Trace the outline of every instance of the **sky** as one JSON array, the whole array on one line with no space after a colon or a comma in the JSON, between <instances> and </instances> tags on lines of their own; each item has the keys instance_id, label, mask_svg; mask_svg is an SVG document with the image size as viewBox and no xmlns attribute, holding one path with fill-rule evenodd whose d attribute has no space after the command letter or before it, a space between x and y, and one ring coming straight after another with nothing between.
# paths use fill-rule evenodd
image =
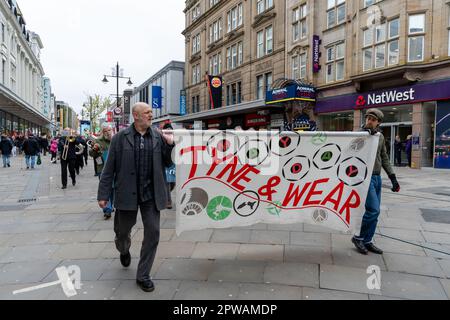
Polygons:
<instances>
[{"instance_id":1,"label":"sky","mask_svg":"<svg viewBox=\"0 0 450 320\"><path fill-rule=\"evenodd\" d=\"M181 33L185 28L184 0L17 0L18 4L24 16L28 29L39 34L45 48L41 52L41 62L46 76L50 78L53 92L58 100L66 101L77 112L81 112L83 103L87 101L86 95L99 94L103 96L109 96L116 93L116 80L111 77L106 85L102 83L103 74L110 75L117 62L124 71L124 76L131 77L134 86L138 86L171 61L184 61L185 51L185 41ZM126 86L127 79L120 81L120 92L131 87Z\"/></svg>"}]
</instances>

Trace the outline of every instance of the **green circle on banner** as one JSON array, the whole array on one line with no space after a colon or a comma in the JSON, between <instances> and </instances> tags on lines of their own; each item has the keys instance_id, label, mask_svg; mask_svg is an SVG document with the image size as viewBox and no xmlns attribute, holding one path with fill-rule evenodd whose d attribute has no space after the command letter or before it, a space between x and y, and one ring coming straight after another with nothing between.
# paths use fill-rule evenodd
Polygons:
<instances>
[{"instance_id":1,"label":"green circle on banner","mask_svg":"<svg viewBox=\"0 0 450 320\"><path fill-rule=\"evenodd\" d=\"M327 162L331 160L333 157L333 153L331 151L327 151L322 154L321 159L323 162Z\"/></svg>"},{"instance_id":2,"label":"green circle on banner","mask_svg":"<svg viewBox=\"0 0 450 320\"><path fill-rule=\"evenodd\" d=\"M220 196L213 198L208 204L206 210L209 217L214 220L217 221L225 220L231 213L233 207L232 203L230 199L224 196Z\"/></svg>"},{"instance_id":3,"label":"green circle on banner","mask_svg":"<svg viewBox=\"0 0 450 320\"><path fill-rule=\"evenodd\" d=\"M325 133L321 132L319 132L314 135L311 140L311 143L315 145L320 145L324 144L327 140L327 135Z\"/></svg>"},{"instance_id":4,"label":"green circle on banner","mask_svg":"<svg viewBox=\"0 0 450 320\"><path fill-rule=\"evenodd\" d=\"M282 209L278 207L283 205L282 204L282 203L278 201L276 201L271 204L270 205L267 209L268 213L272 215L277 216L279 217L282 210Z\"/></svg>"}]
</instances>

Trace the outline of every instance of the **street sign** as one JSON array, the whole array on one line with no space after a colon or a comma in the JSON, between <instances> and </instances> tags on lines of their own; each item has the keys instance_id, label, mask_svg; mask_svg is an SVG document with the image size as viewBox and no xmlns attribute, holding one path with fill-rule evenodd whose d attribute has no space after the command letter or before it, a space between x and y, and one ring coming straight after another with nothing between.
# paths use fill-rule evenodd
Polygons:
<instances>
[{"instance_id":1,"label":"street sign","mask_svg":"<svg viewBox=\"0 0 450 320\"><path fill-rule=\"evenodd\" d=\"M115 116L119 116L122 115L122 109L120 107L116 107L114 110L114 114Z\"/></svg>"}]
</instances>

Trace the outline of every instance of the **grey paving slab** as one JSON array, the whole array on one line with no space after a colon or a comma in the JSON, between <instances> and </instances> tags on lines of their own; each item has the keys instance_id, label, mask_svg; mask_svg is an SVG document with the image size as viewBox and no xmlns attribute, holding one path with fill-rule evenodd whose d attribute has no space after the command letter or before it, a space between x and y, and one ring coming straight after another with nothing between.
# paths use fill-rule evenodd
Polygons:
<instances>
[{"instance_id":1,"label":"grey paving slab","mask_svg":"<svg viewBox=\"0 0 450 320\"><path fill-rule=\"evenodd\" d=\"M49 243L52 244L66 244L83 243L87 243L91 241L97 233L94 231L67 231L65 232L54 232L49 235L50 236Z\"/></svg>"},{"instance_id":2,"label":"grey paving slab","mask_svg":"<svg viewBox=\"0 0 450 320\"><path fill-rule=\"evenodd\" d=\"M375 237L374 243L379 247L386 253L396 253L412 255L419 256L425 256L426 254L423 248L406 243L399 241L387 238L381 237Z\"/></svg>"},{"instance_id":3,"label":"grey paving slab","mask_svg":"<svg viewBox=\"0 0 450 320\"><path fill-rule=\"evenodd\" d=\"M115 237L115 233L113 229L107 229L105 230L101 230L97 232L95 231L90 231L95 233L94 237L91 238L90 242L114 242ZM138 230L134 229L132 231L132 238L134 235L134 233Z\"/></svg>"},{"instance_id":4,"label":"grey paving slab","mask_svg":"<svg viewBox=\"0 0 450 320\"><path fill-rule=\"evenodd\" d=\"M42 283L33 283L28 283L14 284L4 285L0 285L0 300L10 300L8 301L17 300L46 300L53 291L58 289L58 287L49 287L30 292L14 294L14 291L36 286Z\"/></svg>"},{"instance_id":5,"label":"grey paving slab","mask_svg":"<svg viewBox=\"0 0 450 320\"><path fill-rule=\"evenodd\" d=\"M35 223L21 224L16 226L13 230L14 233L22 234L26 233L30 233L49 232L54 231L54 230L58 224L57 222L46 222L42 223Z\"/></svg>"},{"instance_id":6,"label":"grey paving slab","mask_svg":"<svg viewBox=\"0 0 450 320\"><path fill-rule=\"evenodd\" d=\"M445 245L429 243L427 243L423 246L427 247L424 250L427 256L428 256L439 259L450 260L450 245Z\"/></svg>"},{"instance_id":7,"label":"grey paving slab","mask_svg":"<svg viewBox=\"0 0 450 320\"><path fill-rule=\"evenodd\" d=\"M217 259L221 260L228 259L235 260L238 253L240 245L231 243L210 243L200 242L202 243L197 243L193 253L191 257L193 259Z\"/></svg>"},{"instance_id":8,"label":"grey paving slab","mask_svg":"<svg viewBox=\"0 0 450 320\"><path fill-rule=\"evenodd\" d=\"M119 253L114 243L106 243L106 244L105 248L101 251L99 258L103 258L112 259L118 258L120 254ZM130 253L132 257L139 257L142 245L142 242L137 241L133 241L131 246L130 249Z\"/></svg>"},{"instance_id":9,"label":"grey paving slab","mask_svg":"<svg viewBox=\"0 0 450 320\"><path fill-rule=\"evenodd\" d=\"M4 265L0 272L0 287L6 284L12 284L33 283L42 281L46 277L55 270L58 265L59 265L60 261L56 260L48 260L44 261L36 261L31 264L27 262L11 263Z\"/></svg>"},{"instance_id":10,"label":"grey paving slab","mask_svg":"<svg viewBox=\"0 0 450 320\"><path fill-rule=\"evenodd\" d=\"M68 222L61 222L55 227L54 231L85 231L89 230L92 225L97 222L93 221L89 220L90 221Z\"/></svg>"},{"instance_id":11,"label":"grey paving slab","mask_svg":"<svg viewBox=\"0 0 450 320\"><path fill-rule=\"evenodd\" d=\"M157 254L157 258L161 259L168 258L187 258L191 257L194 251L196 243L184 242L160 242L158 247Z\"/></svg>"},{"instance_id":12,"label":"grey paving slab","mask_svg":"<svg viewBox=\"0 0 450 320\"><path fill-rule=\"evenodd\" d=\"M172 241L179 242L208 242L211 238L213 232L212 228L208 230L192 231L187 232L183 232L180 236L174 235L172 239Z\"/></svg>"},{"instance_id":13,"label":"grey paving slab","mask_svg":"<svg viewBox=\"0 0 450 320\"><path fill-rule=\"evenodd\" d=\"M264 273L264 283L289 285L311 287L319 287L319 269L318 265L314 264L298 263L279 263L271 262L267 264Z\"/></svg>"},{"instance_id":14,"label":"grey paving slab","mask_svg":"<svg viewBox=\"0 0 450 320\"><path fill-rule=\"evenodd\" d=\"M60 222L81 222L90 220L90 218L94 216L99 218L100 220L100 217L104 217L99 213L97 214L89 213L81 213L77 214L62 214L58 215L57 221Z\"/></svg>"},{"instance_id":15,"label":"grey paving slab","mask_svg":"<svg viewBox=\"0 0 450 320\"><path fill-rule=\"evenodd\" d=\"M302 300L302 288L298 287L285 285L265 284L242 284L239 292L238 299L241 300Z\"/></svg>"},{"instance_id":16,"label":"grey paving slab","mask_svg":"<svg viewBox=\"0 0 450 320\"><path fill-rule=\"evenodd\" d=\"M251 235L252 230L244 229L218 229L213 232L211 240L212 242L227 243L249 243Z\"/></svg>"},{"instance_id":17,"label":"grey paving slab","mask_svg":"<svg viewBox=\"0 0 450 320\"><path fill-rule=\"evenodd\" d=\"M13 237L15 236L12 234L0 234L0 248L6 244L4 243L6 243Z\"/></svg>"},{"instance_id":18,"label":"grey paving slab","mask_svg":"<svg viewBox=\"0 0 450 320\"><path fill-rule=\"evenodd\" d=\"M298 223L294 224L268 224L267 227L268 230L283 231L304 231L304 224L302 223Z\"/></svg>"},{"instance_id":19,"label":"grey paving slab","mask_svg":"<svg viewBox=\"0 0 450 320\"><path fill-rule=\"evenodd\" d=\"M123 280L110 298L110 300L172 300L174 297L181 282L182 281L166 280L162 280L154 281L155 291L150 293L147 293L141 290L137 285L135 280Z\"/></svg>"},{"instance_id":20,"label":"grey paving slab","mask_svg":"<svg viewBox=\"0 0 450 320\"><path fill-rule=\"evenodd\" d=\"M113 261L112 259L88 259L86 260L65 260L61 261L58 267L65 267L76 266L80 267L81 275L81 281L95 281L99 280L103 273L106 271ZM58 279L56 272L51 272L42 282L50 282L57 281Z\"/></svg>"},{"instance_id":21,"label":"grey paving slab","mask_svg":"<svg viewBox=\"0 0 450 320\"><path fill-rule=\"evenodd\" d=\"M239 250L237 257L238 260L248 260L255 261L253 260L272 261L283 261L284 257L284 245L273 245L251 244L241 244Z\"/></svg>"},{"instance_id":22,"label":"grey paving slab","mask_svg":"<svg viewBox=\"0 0 450 320\"><path fill-rule=\"evenodd\" d=\"M450 280L448 279L440 279L441 284L446 294L448 299L450 300Z\"/></svg>"},{"instance_id":23,"label":"grey paving slab","mask_svg":"<svg viewBox=\"0 0 450 320\"><path fill-rule=\"evenodd\" d=\"M122 280L135 280L137 275L137 268L139 261L139 257L135 258L132 258L130 266L126 268L122 266L119 259L113 259L107 267L102 273L99 280L113 280L117 279ZM155 260L151 269L150 276L154 276L162 263L162 260L157 259L159 260Z\"/></svg>"},{"instance_id":24,"label":"grey paving slab","mask_svg":"<svg viewBox=\"0 0 450 320\"><path fill-rule=\"evenodd\" d=\"M58 290L54 290L47 298L49 300L109 300L114 294L121 282L120 280L109 280L107 281L86 281L82 282L81 289L77 293L77 295L69 298L65 295L62 289Z\"/></svg>"},{"instance_id":25,"label":"grey paving slab","mask_svg":"<svg viewBox=\"0 0 450 320\"><path fill-rule=\"evenodd\" d=\"M354 246L351 241L351 239L353 236L354 235L338 234L331 234L331 240L332 248L342 248L349 249L354 247Z\"/></svg>"},{"instance_id":26,"label":"grey paving slab","mask_svg":"<svg viewBox=\"0 0 450 320\"><path fill-rule=\"evenodd\" d=\"M295 232L291 232L290 237L290 245L310 246L331 247L331 234L319 233Z\"/></svg>"},{"instance_id":27,"label":"grey paving slab","mask_svg":"<svg viewBox=\"0 0 450 320\"><path fill-rule=\"evenodd\" d=\"M334 290L321 289L313 288L303 288L303 299L306 300L369 300L369 294L355 293L342 291Z\"/></svg>"},{"instance_id":28,"label":"grey paving slab","mask_svg":"<svg viewBox=\"0 0 450 320\"><path fill-rule=\"evenodd\" d=\"M201 281L182 281L175 295L174 299L177 300L235 300L238 296L239 292L239 288L238 284L234 283L224 283Z\"/></svg>"},{"instance_id":29,"label":"grey paving slab","mask_svg":"<svg viewBox=\"0 0 450 320\"><path fill-rule=\"evenodd\" d=\"M423 232L423 235L426 241L430 243L445 244L450 244L450 234L433 232Z\"/></svg>"},{"instance_id":30,"label":"grey paving slab","mask_svg":"<svg viewBox=\"0 0 450 320\"><path fill-rule=\"evenodd\" d=\"M441 268L445 276L446 277L450 279L450 260L436 259L437 262Z\"/></svg>"},{"instance_id":31,"label":"grey paving slab","mask_svg":"<svg viewBox=\"0 0 450 320\"><path fill-rule=\"evenodd\" d=\"M171 229L160 229L160 242L166 242L170 241L173 237L175 233L175 230ZM134 236L132 237L132 241L141 242L143 241L144 232L143 229L138 229L137 231L136 229Z\"/></svg>"},{"instance_id":32,"label":"grey paving slab","mask_svg":"<svg viewBox=\"0 0 450 320\"><path fill-rule=\"evenodd\" d=\"M26 233L24 234L18 234L10 235L10 236L9 240L4 243L5 246L10 247L24 246L35 245L41 245L49 243L53 233Z\"/></svg>"},{"instance_id":33,"label":"grey paving slab","mask_svg":"<svg viewBox=\"0 0 450 320\"><path fill-rule=\"evenodd\" d=\"M204 260L182 259L165 259L156 273L154 279L159 280L191 280L206 281L211 273L214 261Z\"/></svg>"},{"instance_id":34,"label":"grey paving slab","mask_svg":"<svg viewBox=\"0 0 450 320\"><path fill-rule=\"evenodd\" d=\"M384 256L388 270L402 272L412 274L429 276L436 277L444 277L444 273L434 258L428 257L423 257L407 255L385 253Z\"/></svg>"},{"instance_id":35,"label":"grey paving slab","mask_svg":"<svg viewBox=\"0 0 450 320\"><path fill-rule=\"evenodd\" d=\"M238 261L216 260L213 265L211 272L208 278L208 281L216 281L221 282L225 281L230 282L253 283L264 283L264 271L267 263L260 261Z\"/></svg>"},{"instance_id":36,"label":"grey paving slab","mask_svg":"<svg viewBox=\"0 0 450 320\"><path fill-rule=\"evenodd\" d=\"M290 232L288 231L283 231L263 230L252 230L250 239L249 243L260 244L272 244L277 245L275 244L281 245L290 243Z\"/></svg>"},{"instance_id":37,"label":"grey paving slab","mask_svg":"<svg viewBox=\"0 0 450 320\"><path fill-rule=\"evenodd\" d=\"M446 300L447 297L439 279L430 277L421 276L390 272L382 273L381 288L383 296L393 297L416 300Z\"/></svg>"},{"instance_id":38,"label":"grey paving slab","mask_svg":"<svg viewBox=\"0 0 450 320\"><path fill-rule=\"evenodd\" d=\"M14 247L10 248L7 252L0 257L0 263L23 262L30 262L46 260L50 260L54 253L58 250L59 246L57 245L33 245L31 246L26 246Z\"/></svg>"},{"instance_id":39,"label":"grey paving slab","mask_svg":"<svg viewBox=\"0 0 450 320\"><path fill-rule=\"evenodd\" d=\"M426 222L421 224L424 231L431 232L445 233L450 234L450 225L448 224L438 223Z\"/></svg>"},{"instance_id":40,"label":"grey paving slab","mask_svg":"<svg viewBox=\"0 0 450 320\"><path fill-rule=\"evenodd\" d=\"M105 249L106 245L105 243L77 243L75 244L65 244L60 246L58 250L54 253L53 258L58 259L64 260L69 259L94 259L99 257L101 252Z\"/></svg>"},{"instance_id":41,"label":"grey paving slab","mask_svg":"<svg viewBox=\"0 0 450 320\"><path fill-rule=\"evenodd\" d=\"M344 233L333 229L332 229L318 225L306 224L304 224L304 232L320 233L333 234L342 234Z\"/></svg>"},{"instance_id":42,"label":"grey paving slab","mask_svg":"<svg viewBox=\"0 0 450 320\"><path fill-rule=\"evenodd\" d=\"M376 265L380 267L381 270L387 270L385 263L382 256L374 254L363 255L357 252L354 247L350 249L333 248L332 250L333 264L340 266L344 266L365 269L372 265Z\"/></svg>"},{"instance_id":43,"label":"grey paving slab","mask_svg":"<svg viewBox=\"0 0 450 320\"><path fill-rule=\"evenodd\" d=\"M392 228L381 227L380 230L381 234L391 237L397 238L403 240L416 242L425 242L425 240L421 232L417 230L408 230L404 229Z\"/></svg>"},{"instance_id":44,"label":"grey paving slab","mask_svg":"<svg viewBox=\"0 0 450 320\"><path fill-rule=\"evenodd\" d=\"M356 268L343 266L333 265L320 265L320 288L324 289L328 289L358 293L380 295L382 291L378 290L370 290L367 285L367 280L369 276L367 273L367 269Z\"/></svg>"},{"instance_id":45,"label":"grey paving slab","mask_svg":"<svg viewBox=\"0 0 450 320\"><path fill-rule=\"evenodd\" d=\"M302 246L285 246L284 261L289 262L297 262L319 264L332 264L333 262L331 251L331 249L327 248L318 247Z\"/></svg>"}]
</instances>

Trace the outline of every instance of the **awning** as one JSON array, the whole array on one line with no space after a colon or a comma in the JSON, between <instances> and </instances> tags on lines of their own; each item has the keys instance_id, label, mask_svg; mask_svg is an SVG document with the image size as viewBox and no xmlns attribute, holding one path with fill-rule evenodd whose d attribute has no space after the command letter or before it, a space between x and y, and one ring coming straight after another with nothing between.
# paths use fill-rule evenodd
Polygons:
<instances>
[{"instance_id":1,"label":"awning","mask_svg":"<svg viewBox=\"0 0 450 320\"><path fill-rule=\"evenodd\" d=\"M0 84L0 110L5 111L23 119L27 120L37 125L42 126L46 126L50 124L50 120L26 102L20 98L13 92L9 89L4 86L5 85Z\"/></svg>"},{"instance_id":2,"label":"awning","mask_svg":"<svg viewBox=\"0 0 450 320\"><path fill-rule=\"evenodd\" d=\"M262 109L283 109L279 106L267 106L264 99L259 99L261 100L256 100L239 104L213 109L202 111L200 112L172 118L172 121L176 123L191 122L198 120L202 120L223 117L232 115L248 113L249 112L258 111Z\"/></svg>"}]
</instances>

